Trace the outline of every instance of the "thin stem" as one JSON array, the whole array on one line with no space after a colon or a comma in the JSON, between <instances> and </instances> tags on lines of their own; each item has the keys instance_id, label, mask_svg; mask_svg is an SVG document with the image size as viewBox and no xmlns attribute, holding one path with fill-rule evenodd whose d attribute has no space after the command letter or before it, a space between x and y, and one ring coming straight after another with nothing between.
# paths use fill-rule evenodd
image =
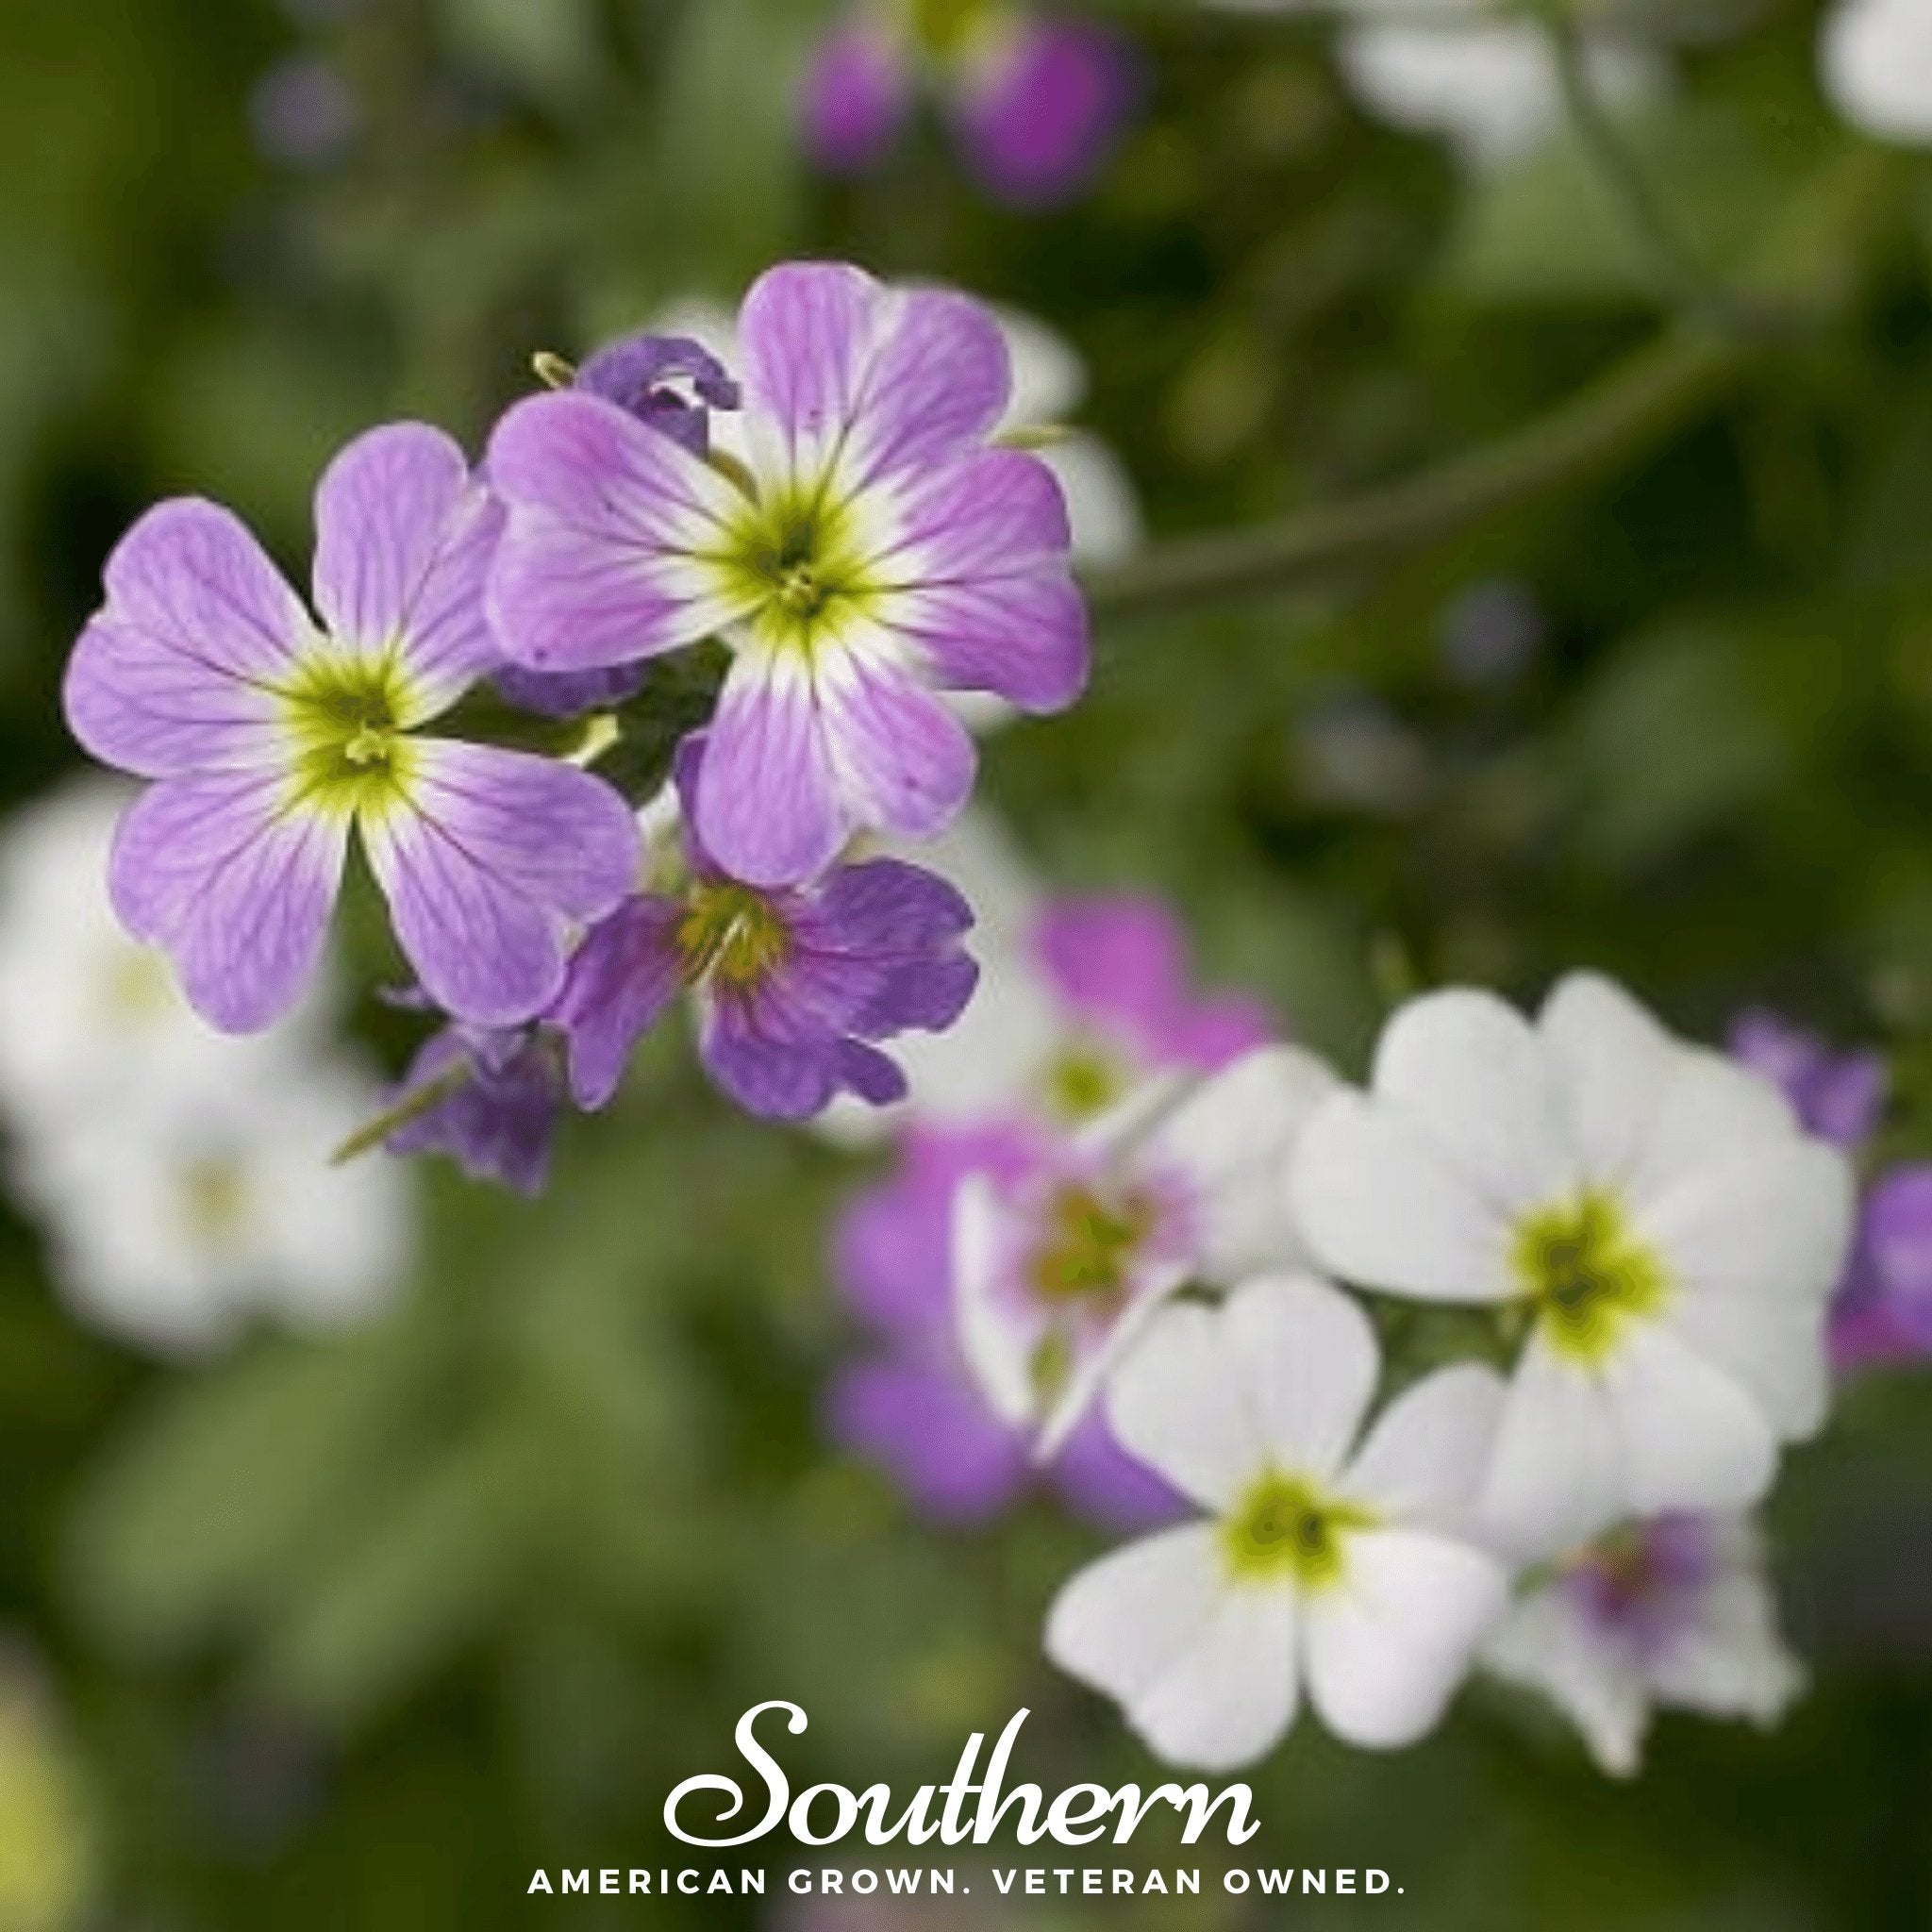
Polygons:
<instances>
[{"instance_id":1,"label":"thin stem","mask_svg":"<svg viewBox=\"0 0 1932 1932\"><path fill-rule=\"evenodd\" d=\"M1092 607L1104 617L1134 616L1216 598L1280 593L1448 537L1519 504L1579 487L1636 460L1693 421L1801 325L1826 321L1850 299L1874 228L1894 219L1911 181L1893 158L1861 147L1831 165L1795 197L1751 273L1747 298L1784 321L1781 327L1747 333L1685 321L1531 423L1491 444L1371 494L1294 513L1251 529L1175 541L1086 580Z\"/></svg>"},{"instance_id":2,"label":"thin stem","mask_svg":"<svg viewBox=\"0 0 1932 1932\"><path fill-rule=\"evenodd\" d=\"M395 1104L357 1130L331 1156L330 1165L344 1166L383 1145L392 1135L417 1123L461 1091L472 1079L472 1067L466 1058L452 1064L416 1089L403 1095Z\"/></svg>"},{"instance_id":3,"label":"thin stem","mask_svg":"<svg viewBox=\"0 0 1932 1932\"><path fill-rule=\"evenodd\" d=\"M1746 358L1740 343L1707 332L1683 331L1646 348L1547 414L1496 442L1383 491L1296 514L1258 528L1174 541L1087 581L1091 602L1102 615L1138 614L1203 598L1286 590L1360 565L1374 558L1441 540L1514 503L1587 481L1652 447L1694 414L1737 374Z\"/></svg>"},{"instance_id":4,"label":"thin stem","mask_svg":"<svg viewBox=\"0 0 1932 1932\"><path fill-rule=\"evenodd\" d=\"M1700 317L1717 326L1753 331L1764 321L1714 284L1674 228L1642 166L1632 154L1618 125L1603 102L1591 71L1587 41L1570 19L1552 13L1543 23L1571 121L1599 176L1623 208L1632 235L1645 252L1659 296L1687 315Z\"/></svg>"}]
</instances>

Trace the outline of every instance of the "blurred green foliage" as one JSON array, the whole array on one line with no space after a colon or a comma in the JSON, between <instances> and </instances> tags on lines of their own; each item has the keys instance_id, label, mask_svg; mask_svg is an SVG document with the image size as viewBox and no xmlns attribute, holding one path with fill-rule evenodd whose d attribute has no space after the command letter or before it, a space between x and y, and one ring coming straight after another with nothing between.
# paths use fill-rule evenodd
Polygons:
<instances>
[{"instance_id":1,"label":"blurred green foliage","mask_svg":"<svg viewBox=\"0 0 1932 1932\"><path fill-rule=\"evenodd\" d=\"M1364 119L1337 83L1322 23L1132 7L1155 79L1149 115L1089 205L1024 221L978 204L930 131L863 186L814 182L792 149L788 91L821 11L804 0L384 0L277 13L263 0L7 0L0 30L0 787L25 798L71 759L55 709L58 668L118 527L153 495L192 490L232 501L294 559L314 474L339 439L383 415L427 413L475 441L542 346L573 354L692 291L727 297L776 256L837 253L890 275L944 276L1047 316L1092 364L1091 420L1126 456L1162 534L1243 525L1410 475L1522 424L1668 325L1629 217L1574 142L1484 180ZM797 1776L917 1783L1026 1703L1028 1775L1116 1783L1149 1770L1106 1709L1051 1676L1037 1651L1044 1602L1091 1541L1041 1504L981 1536L938 1535L817 1434L816 1389L850 1339L826 1290L821 1235L855 1163L730 1116L661 1041L612 1117L573 1134L550 1197L532 1208L436 1175L422 1279L382 1324L340 1343L263 1338L205 1370L155 1370L70 1326L23 1225L0 1227L0 1606L40 1655L87 1774L104 1926L476 1927L525 1923L534 1866L663 1863L662 1796L692 1770L724 1768L738 1712L777 1695L811 1710ZM1753 999L1895 1054L1898 1153L1932 1146L1932 169L1903 162L1827 304L1639 462L1331 585L1106 626L1092 696L1074 718L1013 728L989 746L988 790L1056 881L1164 889L1186 909L1211 975L1262 989L1307 1039L1357 1066L1386 1000L1405 983L1468 977L1529 994L1568 965L1599 964L1707 1034ZM1540 1713L1486 1690L1428 1745L1394 1761L1348 1755L1304 1727L1257 1780L1264 1859L1378 1864L1406 1886L1376 1917L1433 1927L1874 1927L1932 1924L1932 1399L1911 1377L1854 1391L1832 1440L1798 1457L1776 1520L1798 1636L1819 1689L1775 1739L1666 1721L1641 1783L1607 1787ZM1690 249L1718 277L1738 269L1850 142L1818 100L1809 0L1767 0L1744 33L1686 54L1683 87L1631 136ZM262 151L264 75L320 59L347 85L357 125L341 156L300 168ZM1523 661L1487 660L1481 595L1504 583L1535 599ZM369 919L356 932L365 983L391 964ZM734 1924L756 1908L710 1902L654 1913ZM1209 1897L1189 1923L1263 1922ZM584 1924L639 1916L594 1901L567 1907Z\"/></svg>"}]
</instances>

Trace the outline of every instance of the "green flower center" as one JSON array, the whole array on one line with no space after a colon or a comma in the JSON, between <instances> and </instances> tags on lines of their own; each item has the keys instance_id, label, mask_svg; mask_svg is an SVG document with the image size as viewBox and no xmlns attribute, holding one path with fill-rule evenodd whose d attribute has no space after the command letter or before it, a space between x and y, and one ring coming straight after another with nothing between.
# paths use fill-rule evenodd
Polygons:
<instances>
[{"instance_id":1,"label":"green flower center","mask_svg":"<svg viewBox=\"0 0 1932 1932\"><path fill-rule=\"evenodd\" d=\"M373 658L317 653L305 659L294 680L281 690L287 724L295 744L297 799L302 804L346 815L379 811L401 798L412 770L408 732L420 711L402 664L393 656Z\"/></svg>"},{"instance_id":2,"label":"green flower center","mask_svg":"<svg viewBox=\"0 0 1932 1932\"><path fill-rule=\"evenodd\" d=\"M922 50L938 60L958 55L1000 10L1000 0L911 0L911 30Z\"/></svg>"},{"instance_id":3,"label":"green flower center","mask_svg":"<svg viewBox=\"0 0 1932 1932\"><path fill-rule=\"evenodd\" d=\"M701 883L693 887L675 941L687 980L693 984L712 975L734 990L748 990L764 982L784 961L791 949L791 932L769 901L752 890L737 884Z\"/></svg>"},{"instance_id":4,"label":"green flower center","mask_svg":"<svg viewBox=\"0 0 1932 1932\"><path fill-rule=\"evenodd\" d=\"M1630 1321L1655 1315L1668 1297L1666 1271L1654 1252L1634 1236L1620 1203L1610 1194L1591 1189L1573 1201L1538 1211L1519 1224L1512 1244L1512 1267L1541 1319L1542 1331L1556 1350L1576 1361L1596 1362L1610 1352Z\"/></svg>"},{"instance_id":5,"label":"green flower center","mask_svg":"<svg viewBox=\"0 0 1932 1932\"><path fill-rule=\"evenodd\" d=\"M828 499L827 493L792 491L747 506L726 551L718 560L738 601L750 608L752 627L767 643L811 658L819 644L851 618L864 614L877 587L869 580L850 511Z\"/></svg>"},{"instance_id":6,"label":"green flower center","mask_svg":"<svg viewBox=\"0 0 1932 1932\"><path fill-rule=\"evenodd\" d=\"M1124 1095L1128 1083L1121 1064L1102 1044L1091 1041L1073 1041L1045 1067L1040 1083L1045 1104L1057 1119L1075 1124L1096 1118Z\"/></svg>"},{"instance_id":7,"label":"green flower center","mask_svg":"<svg viewBox=\"0 0 1932 1932\"><path fill-rule=\"evenodd\" d=\"M1081 1303L1117 1304L1124 1296L1136 1254L1153 1229L1156 1219L1155 1204L1144 1192L1131 1192L1115 1205L1087 1187L1072 1186L1061 1189L1047 1206L1045 1237L1032 1256L1027 1274L1030 1286L1043 1299L1052 1304Z\"/></svg>"},{"instance_id":8,"label":"green flower center","mask_svg":"<svg viewBox=\"0 0 1932 1932\"><path fill-rule=\"evenodd\" d=\"M1341 1581L1345 1573L1347 1542L1355 1532L1374 1527L1374 1514L1354 1504L1325 1495L1303 1479L1271 1472L1257 1480L1222 1526L1224 1554L1233 1575L1243 1580L1273 1581L1288 1577L1308 1591L1326 1590Z\"/></svg>"},{"instance_id":9,"label":"green flower center","mask_svg":"<svg viewBox=\"0 0 1932 1932\"><path fill-rule=\"evenodd\" d=\"M183 1200L189 1225L197 1239L212 1248L228 1244L241 1233L250 1202L246 1176L237 1161L211 1158L192 1164L182 1178Z\"/></svg>"}]
</instances>

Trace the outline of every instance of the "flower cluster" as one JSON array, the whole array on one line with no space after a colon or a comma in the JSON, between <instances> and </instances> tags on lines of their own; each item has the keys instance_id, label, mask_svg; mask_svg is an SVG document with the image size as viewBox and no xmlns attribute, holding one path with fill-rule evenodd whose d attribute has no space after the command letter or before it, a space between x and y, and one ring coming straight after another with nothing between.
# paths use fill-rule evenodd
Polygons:
<instances>
[{"instance_id":1,"label":"flower cluster","mask_svg":"<svg viewBox=\"0 0 1932 1932\"><path fill-rule=\"evenodd\" d=\"M165 503L140 519L107 564L107 600L74 651L65 700L74 733L101 760L151 782L120 824L109 874L113 903L129 933L173 957L192 1007L221 1029L253 1033L285 1017L313 980L354 835L384 895L420 1000L450 1016L417 1065L420 1116L398 1124L393 1148L439 1147L515 1186L538 1185L562 1092L594 1108L611 1098L631 1045L682 987L698 998L705 1061L721 1088L760 1114L809 1115L843 1091L879 1104L902 1091L876 1041L952 1024L974 983L958 942L972 916L955 892L903 860L848 861L855 839L941 833L973 790L975 753L944 692L984 692L1033 712L1064 708L1084 685L1089 647L1060 486L1039 458L997 441L1013 382L1006 338L990 311L950 291L891 289L836 263L772 270L750 291L738 322L735 374L695 342L646 337L615 345L508 410L478 470L441 430L410 423L371 430L335 458L318 488L312 597L305 603L233 515L198 499ZM676 760L685 854L669 883L649 875L637 805L590 764L623 753L627 707L651 711L650 661L717 638L731 658L713 712L687 732ZM483 682L543 719L605 714L555 751L468 741L441 730Z\"/></svg>"},{"instance_id":2,"label":"flower cluster","mask_svg":"<svg viewBox=\"0 0 1932 1932\"><path fill-rule=\"evenodd\" d=\"M858 174L876 166L895 144L923 89L941 101L970 168L989 192L1018 207L1054 206L1081 191L1103 164L1134 109L1140 88L1132 53L1117 35L1094 22L1048 18L1005 0L860 0L821 41L804 82L800 108L806 148L821 167L834 174Z\"/></svg>"},{"instance_id":3,"label":"flower cluster","mask_svg":"<svg viewBox=\"0 0 1932 1932\"><path fill-rule=\"evenodd\" d=\"M1818 1430L1830 1395L1826 1315L1851 1247L1851 1166L1822 1129L1864 1119L1875 1091L1869 1066L1814 1066L1806 1101L1726 1057L1680 1042L1616 986L1590 974L1563 980L1533 1021L1488 994L1457 989L1415 999L1390 1021L1362 1090L1300 1049L1262 1043L1179 999L1151 908L1051 908L1033 938L1063 1013L1070 985L1092 993L1095 962L1140 958L1073 1026L1045 1083L1020 1087L1004 1121L910 1129L898 1175L848 1217L841 1249L849 1289L893 1351L841 1385L834 1417L844 1435L891 1460L923 1503L953 1515L983 1514L1012 1487L1015 1440L1089 1513L1120 1521L1147 1491L1091 1491L1074 1446L1100 1441L1166 1487L1168 1524L1074 1577L1051 1608L1045 1645L1060 1667L1113 1697L1158 1755L1204 1770L1241 1767L1272 1749L1307 1696L1330 1730L1372 1749L1420 1738L1475 1665L1543 1689L1580 1724L1606 1768L1628 1771L1653 1703L1773 1720L1795 1690L1744 1515L1771 1491L1783 1447ZM1065 920L1117 922L1109 945L1055 948ZM1095 1035L1116 1049L1126 1077L1090 1076ZM1428 1371L1375 1406L1412 1353ZM917 1416L944 1416L939 1438L916 1435Z\"/></svg>"},{"instance_id":4,"label":"flower cluster","mask_svg":"<svg viewBox=\"0 0 1932 1932\"><path fill-rule=\"evenodd\" d=\"M376 1081L328 1039L328 998L321 988L274 1030L241 1041L212 1032L180 997L162 957L129 939L116 923L102 883L116 820L129 801L120 783L88 776L19 813L0 838L0 1091L13 1193L48 1230L54 1275L79 1315L117 1334L165 1352L199 1352L227 1339L257 1311L311 1327L353 1321L380 1306L407 1266L411 1217L404 1174L388 1167L331 1168L326 1156L381 1100Z\"/></svg>"}]
</instances>

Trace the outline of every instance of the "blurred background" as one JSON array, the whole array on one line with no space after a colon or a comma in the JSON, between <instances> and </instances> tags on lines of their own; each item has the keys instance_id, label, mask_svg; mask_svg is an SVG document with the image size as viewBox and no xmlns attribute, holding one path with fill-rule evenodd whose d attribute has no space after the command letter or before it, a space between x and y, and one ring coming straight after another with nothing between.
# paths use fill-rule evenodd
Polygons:
<instances>
[{"instance_id":1,"label":"blurred background","mask_svg":"<svg viewBox=\"0 0 1932 1932\"><path fill-rule=\"evenodd\" d=\"M675 1864L658 1814L679 1778L728 1767L738 1713L781 1695L809 1709L792 1780L915 1786L1026 1704L1025 1775L1113 1785L1152 1772L1109 1708L1053 1675L1038 1651L1046 1600L1100 1539L1040 1498L973 1532L937 1528L821 1429L822 1390L858 1344L824 1258L830 1217L878 1158L734 1116L673 1041L654 1044L612 1116L567 1133L544 1198L525 1203L433 1166L354 1170L321 1209L227 1251L244 1153L272 1192L368 1107L414 1038L407 1019L341 996L265 1054L159 1074L173 1127L115 1098L161 991L125 975L99 1015L73 1001L107 801L71 788L58 677L118 532L153 497L192 491L230 502L299 570L316 471L369 422L421 414L477 443L542 348L569 355L695 302L729 302L772 259L811 253L971 287L1062 338L1057 402L1118 458L1094 689L1076 713L991 738L984 791L1057 889L1159 891L1185 917L1206 978L1262 995L1289 1028L1356 1073L1386 1005L1423 984L1469 979L1528 999L1570 965L1600 966L1706 1039L1760 1004L1890 1063L1892 1105L1871 1162L1932 1156L1932 155L1825 96L1815 0L1628 0L1577 16L1629 56L1601 91L1615 128L1579 125L1546 71L1507 98L1501 69L1392 88L1332 18L1166 0L1095 8L1133 47L1131 117L1065 200L991 191L930 107L862 174L828 174L802 142L796 90L835 9L777 0L10 0L0 10L0 802L12 816L0 948L0 1074L14 1206L0 1211L0 1929L447 1928L643 1918L625 1901L526 1901L534 1868ZM1383 1866L1406 1896L1296 1914L1452 1927L1909 1927L1932 1924L1932 1385L1907 1357L1850 1378L1830 1436L1794 1457L1770 1518L1789 1629L1816 1683L1775 1735L1667 1717L1636 1783L1606 1781L1546 1713L1478 1686L1437 1738L1394 1759L1349 1754L1305 1724L1255 1777L1263 1831L1243 1862ZM1513 454L1531 482L1399 549L1357 547L1241 599L1153 595L1166 541L1350 499L1484 450L1583 393L1596 413ZM986 1884L941 1920L727 1900L651 1903L658 1920L865 1928L997 1925ZM1095 1923L1241 1926L1282 1910L1211 1895L1196 1902L1091 1907ZM364 907L346 933L343 987L394 977L379 916ZM1119 1861L1175 1861L1151 1827Z\"/></svg>"}]
</instances>

